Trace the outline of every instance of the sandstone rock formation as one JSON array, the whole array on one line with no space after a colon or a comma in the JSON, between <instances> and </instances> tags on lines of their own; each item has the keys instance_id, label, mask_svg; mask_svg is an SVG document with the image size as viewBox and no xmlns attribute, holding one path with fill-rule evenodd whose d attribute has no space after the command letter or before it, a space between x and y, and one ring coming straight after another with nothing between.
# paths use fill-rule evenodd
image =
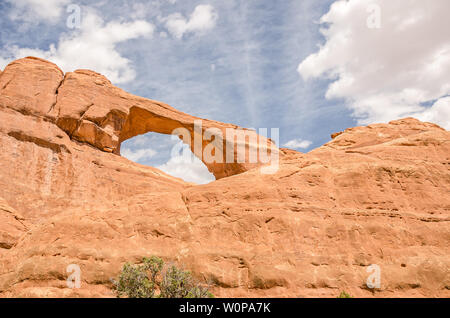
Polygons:
<instances>
[{"instance_id":1,"label":"sandstone rock formation","mask_svg":"<svg viewBox=\"0 0 450 318\"><path fill-rule=\"evenodd\" d=\"M214 282L213 294L225 297L308 297L315 296L336 297L342 289L356 296L395 297L403 296L450 297L450 132L435 125L409 118L382 124L351 128L334 135L330 142L306 154L281 148L279 170L274 174L262 174L258 164L207 164L218 180L206 185L194 185L168 175L155 168L139 165L119 156L121 142L136 135L151 131L165 133L182 126L193 132L196 118L180 112L162 103L134 96L123 91L95 72L83 70L64 74L52 63L34 58L27 58L10 63L0 76L0 297L112 297L110 278L117 276L124 262L140 260L143 256L156 255L183 265L193 271L198 279ZM71 263L81 266L81 289L71 289L66 286L67 268ZM381 288L373 290L367 287L368 267L373 263L381 268ZM204 128L239 129L232 125L203 120ZM273 148L271 140L260 139Z\"/></svg>"},{"instance_id":2,"label":"sandstone rock formation","mask_svg":"<svg viewBox=\"0 0 450 318\"><path fill-rule=\"evenodd\" d=\"M203 136L206 130L219 130L224 138L215 142L222 153L231 140L227 140L226 129L237 130L244 130L238 126L207 120L202 120L202 126L195 132L194 121L200 119L181 112L163 103L138 97L127 93L111 84L104 76L89 70L79 70L64 75L56 65L47 61L32 57L15 61L6 68L0 81L1 93L1 102L6 107L26 114L33 115L54 123L66 133L71 139L90 144L103 151L119 154L121 142L140 134L151 132L170 134L177 128L185 128L190 134L192 140L186 140L193 152L201 158L204 148L211 142L205 140L199 149L195 149L193 140L196 134ZM214 174L217 179L246 171L260 165L248 163L225 164L205 162L209 170ZM246 134L253 135L256 139L255 143L246 142L235 137L232 142L240 143L252 148L258 148L258 143L265 144L269 149L278 150L271 141L247 129Z\"/></svg>"}]
</instances>

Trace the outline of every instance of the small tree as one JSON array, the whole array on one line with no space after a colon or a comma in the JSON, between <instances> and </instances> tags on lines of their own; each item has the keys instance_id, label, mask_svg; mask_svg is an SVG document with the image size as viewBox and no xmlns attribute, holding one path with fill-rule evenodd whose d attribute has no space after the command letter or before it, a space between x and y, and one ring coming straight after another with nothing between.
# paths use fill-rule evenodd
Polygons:
<instances>
[{"instance_id":1,"label":"small tree","mask_svg":"<svg viewBox=\"0 0 450 318\"><path fill-rule=\"evenodd\" d=\"M181 270L172 264L163 274L164 262L161 258L153 256L149 258L143 258L143 265L132 265L128 263L124 265L119 277L118 281L113 281L115 290L118 297L125 296L131 298L210 298L214 296L208 290L194 281L190 272Z\"/></svg>"}]
</instances>

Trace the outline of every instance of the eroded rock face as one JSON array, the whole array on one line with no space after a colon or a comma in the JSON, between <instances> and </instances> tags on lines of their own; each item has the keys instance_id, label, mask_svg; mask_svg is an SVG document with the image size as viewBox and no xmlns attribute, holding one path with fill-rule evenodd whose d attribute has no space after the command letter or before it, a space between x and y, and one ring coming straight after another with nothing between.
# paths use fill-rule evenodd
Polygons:
<instances>
[{"instance_id":1,"label":"eroded rock face","mask_svg":"<svg viewBox=\"0 0 450 318\"><path fill-rule=\"evenodd\" d=\"M0 231L0 249L11 249L19 240L21 236L25 234L28 229L23 223L24 219L17 211L8 205L8 203L2 198L0 198L0 222L1 226Z\"/></svg>"},{"instance_id":2,"label":"eroded rock face","mask_svg":"<svg viewBox=\"0 0 450 318\"><path fill-rule=\"evenodd\" d=\"M0 240L0 296L51 297L112 297L110 278L116 277L125 262L140 260L143 256L156 255L178 263L192 270L197 278L214 283L213 294L226 297L302 297L315 296L336 297L342 289L355 296L376 297L422 296L450 297L450 132L435 125L409 118L382 124L351 128L334 136L330 142L306 154L281 148L279 170L273 175L262 174L258 166L209 166L221 179L206 185L196 186L165 174L157 169L133 163L117 155L122 140L149 131L167 133L180 126L192 129L195 118L161 103L133 96L111 85L107 79L96 73L83 70L63 75L52 63L36 59L25 59L11 63L0 76ZM71 289L66 286L67 268L71 264L79 265L82 272L80 289ZM381 271L381 289L372 290L366 286L370 264L377 264ZM234 126L205 120L205 127L225 128Z\"/></svg>"},{"instance_id":3,"label":"eroded rock face","mask_svg":"<svg viewBox=\"0 0 450 318\"><path fill-rule=\"evenodd\" d=\"M64 74L56 65L47 61L40 59L31 57L29 58L17 60L9 64L0 75L0 103L5 107L13 109L26 115L29 114L51 119L55 118L52 111L56 103L57 91L62 81Z\"/></svg>"}]
</instances>

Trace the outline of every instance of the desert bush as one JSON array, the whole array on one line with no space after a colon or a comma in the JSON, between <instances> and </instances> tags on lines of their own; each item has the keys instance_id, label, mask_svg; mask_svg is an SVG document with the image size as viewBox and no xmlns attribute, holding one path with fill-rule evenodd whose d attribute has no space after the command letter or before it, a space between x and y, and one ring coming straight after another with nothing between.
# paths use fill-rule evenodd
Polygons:
<instances>
[{"instance_id":1,"label":"desert bush","mask_svg":"<svg viewBox=\"0 0 450 318\"><path fill-rule=\"evenodd\" d=\"M180 269L173 265L168 267L164 272L164 261L160 258L153 256L149 258L143 258L142 265L133 265L126 263L123 267L117 281L113 281L114 287L117 297L140 298L209 298L214 297L209 291L194 280L190 272Z\"/></svg>"},{"instance_id":2,"label":"desert bush","mask_svg":"<svg viewBox=\"0 0 450 318\"><path fill-rule=\"evenodd\" d=\"M115 288L118 297L124 296L128 296L130 298L150 298L154 297L155 291L155 287L151 280L150 281L148 277L144 266L138 266L127 263L123 267L121 274L120 274L118 282L115 283Z\"/></svg>"},{"instance_id":3,"label":"desert bush","mask_svg":"<svg viewBox=\"0 0 450 318\"><path fill-rule=\"evenodd\" d=\"M345 291L342 291L338 297L336 298L353 298L352 296Z\"/></svg>"},{"instance_id":4,"label":"desert bush","mask_svg":"<svg viewBox=\"0 0 450 318\"><path fill-rule=\"evenodd\" d=\"M190 272L179 269L175 266L170 266L165 274L160 288L161 290L160 297L165 298L209 298L213 295L209 293L207 289L195 283L192 277Z\"/></svg>"}]
</instances>

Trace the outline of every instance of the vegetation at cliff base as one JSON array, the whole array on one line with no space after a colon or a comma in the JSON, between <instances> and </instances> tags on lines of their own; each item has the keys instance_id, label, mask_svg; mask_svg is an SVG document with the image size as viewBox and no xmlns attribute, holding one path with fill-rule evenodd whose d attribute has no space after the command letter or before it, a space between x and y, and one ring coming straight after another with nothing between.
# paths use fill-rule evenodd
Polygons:
<instances>
[{"instance_id":1,"label":"vegetation at cliff base","mask_svg":"<svg viewBox=\"0 0 450 318\"><path fill-rule=\"evenodd\" d=\"M348 293L346 291L342 291L338 297L336 298L353 298L353 296L352 296Z\"/></svg>"},{"instance_id":2,"label":"vegetation at cliff base","mask_svg":"<svg viewBox=\"0 0 450 318\"><path fill-rule=\"evenodd\" d=\"M117 281L113 280L114 287L117 297L140 298L210 298L214 297L207 289L195 281L190 272L177 268L174 264L166 267L163 260L155 255L149 258L144 257L141 264L134 265L127 263L124 265Z\"/></svg>"}]
</instances>

